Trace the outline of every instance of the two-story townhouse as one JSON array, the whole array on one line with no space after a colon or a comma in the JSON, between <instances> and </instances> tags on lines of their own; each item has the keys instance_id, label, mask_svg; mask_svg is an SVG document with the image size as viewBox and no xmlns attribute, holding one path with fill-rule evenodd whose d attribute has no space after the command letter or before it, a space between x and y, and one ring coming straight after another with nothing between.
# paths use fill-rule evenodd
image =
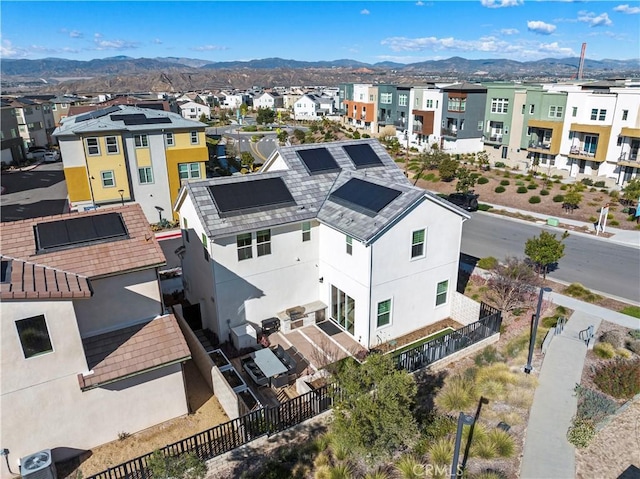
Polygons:
<instances>
[{"instance_id":1,"label":"two-story townhouse","mask_svg":"<svg viewBox=\"0 0 640 479\"><path fill-rule=\"evenodd\" d=\"M549 173L558 167L556 159L558 157L563 136L563 130L567 116L567 91L549 90L533 86L527 89L525 102L521 107L520 113L524 118L524 127L521 132L520 139L521 150L527 151L528 166L546 168Z\"/></svg>"},{"instance_id":2,"label":"two-story townhouse","mask_svg":"<svg viewBox=\"0 0 640 479\"><path fill-rule=\"evenodd\" d=\"M43 104L37 101L26 98L18 98L10 101L11 106L15 109L18 123L19 133L22 138L25 148L36 146L46 146L51 143L51 135L54 125L54 119L50 104L47 103Z\"/></svg>"},{"instance_id":3,"label":"two-story townhouse","mask_svg":"<svg viewBox=\"0 0 640 479\"><path fill-rule=\"evenodd\" d=\"M176 217L172 209L182 181L205 178L208 153L205 137L205 124L183 118L179 115L169 112L120 105L66 118L54 133L60 145L70 204L72 208L81 209L88 206L123 203L136 201L141 205L149 221L155 223L162 220Z\"/></svg>"},{"instance_id":4,"label":"two-story townhouse","mask_svg":"<svg viewBox=\"0 0 640 479\"><path fill-rule=\"evenodd\" d=\"M333 114L333 98L318 95L312 93L308 93L298 98L294 105L294 119L299 120L320 120L326 116Z\"/></svg>"},{"instance_id":5,"label":"two-story townhouse","mask_svg":"<svg viewBox=\"0 0 640 479\"><path fill-rule=\"evenodd\" d=\"M343 120L346 124L373 132L377 132L378 124L377 110L378 108L378 88L376 85L364 84L353 84L351 89L346 87L344 91L352 91L352 96L343 100L344 108Z\"/></svg>"},{"instance_id":6,"label":"two-story townhouse","mask_svg":"<svg viewBox=\"0 0 640 479\"><path fill-rule=\"evenodd\" d=\"M191 355L175 317L165 312L158 277L158 268L165 263L164 255L139 205L128 205L94 211L29 219L3 224L0 286L1 340L0 416L2 423L0 439L10 456L6 458L13 472L18 471L19 459L44 449L53 449L55 461L117 439L120 432L133 433L188 413L183 364ZM12 477L2 460L2 478Z\"/></svg>"},{"instance_id":7,"label":"two-story townhouse","mask_svg":"<svg viewBox=\"0 0 640 479\"><path fill-rule=\"evenodd\" d=\"M198 103L194 101L184 101L178 103L181 114L185 119L199 120L203 114L204 114L207 119L209 119L211 115L211 110L209 106L205 104Z\"/></svg>"},{"instance_id":8,"label":"two-story townhouse","mask_svg":"<svg viewBox=\"0 0 640 479\"><path fill-rule=\"evenodd\" d=\"M612 130L615 140L610 143L610 147L613 151L608 154L604 172L610 178L615 178L617 184L623 186L629 181L640 176L640 93L631 88L612 88L612 92L615 92L618 96L617 108L612 117L613 122Z\"/></svg>"},{"instance_id":9,"label":"two-story townhouse","mask_svg":"<svg viewBox=\"0 0 640 479\"><path fill-rule=\"evenodd\" d=\"M440 127L442 120L442 100L443 96L441 90L432 86L416 86L411 89L409 102L412 106L411 114L409 118L409 130L410 134L407 140L421 149L429 147L435 143L439 145L440 139Z\"/></svg>"},{"instance_id":10,"label":"two-story townhouse","mask_svg":"<svg viewBox=\"0 0 640 479\"><path fill-rule=\"evenodd\" d=\"M301 308L316 321L329 320L367 349L450 316L454 300L463 221L469 217L467 213L444 200L412 185L377 140L351 141L285 147L277 149L258 174L214 179L184 185L176 205L182 226L184 251L182 261L185 294L192 304L199 304L205 325L225 341L233 328L249 323L259 328L261 320L282 316L282 331L296 329L298 318L286 312Z\"/></svg>"},{"instance_id":11,"label":"two-story townhouse","mask_svg":"<svg viewBox=\"0 0 640 479\"><path fill-rule=\"evenodd\" d=\"M71 96L65 96L56 97L50 100L52 113L54 120L54 126L58 127L63 119L70 115L70 109L72 106L81 104L86 101L82 98Z\"/></svg>"},{"instance_id":12,"label":"two-story townhouse","mask_svg":"<svg viewBox=\"0 0 640 479\"><path fill-rule=\"evenodd\" d=\"M19 127L18 120L16 116L16 110L11 104L10 100L2 99L0 105L0 163L9 164L15 163L19 164L24 161L25 157L24 144L19 132Z\"/></svg>"},{"instance_id":13,"label":"two-story townhouse","mask_svg":"<svg viewBox=\"0 0 640 479\"><path fill-rule=\"evenodd\" d=\"M487 88L479 84L459 83L442 88L443 96L443 107L441 137L441 149L451 153L471 153L482 151L483 145L484 118L487 93Z\"/></svg>"},{"instance_id":14,"label":"two-story townhouse","mask_svg":"<svg viewBox=\"0 0 640 479\"><path fill-rule=\"evenodd\" d=\"M284 108L284 103L282 95L274 91L270 92L264 92L254 97L253 104L254 109L263 108L274 110L280 109Z\"/></svg>"}]
</instances>

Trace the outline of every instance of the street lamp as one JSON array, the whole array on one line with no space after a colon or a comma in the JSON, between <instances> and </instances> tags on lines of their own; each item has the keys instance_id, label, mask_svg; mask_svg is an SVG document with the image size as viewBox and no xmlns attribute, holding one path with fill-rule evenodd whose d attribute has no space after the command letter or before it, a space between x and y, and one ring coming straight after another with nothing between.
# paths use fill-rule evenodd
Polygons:
<instances>
[{"instance_id":1,"label":"street lamp","mask_svg":"<svg viewBox=\"0 0 640 479\"><path fill-rule=\"evenodd\" d=\"M543 297L545 292L550 292L553 290L548 287L541 287L540 289L536 313L532 319L532 323L528 357L526 366L524 368L524 373L530 374L533 368L531 364L534 348L537 329L542 303Z\"/></svg>"},{"instance_id":2,"label":"street lamp","mask_svg":"<svg viewBox=\"0 0 640 479\"><path fill-rule=\"evenodd\" d=\"M463 426L467 425L471 426L474 422L474 417L466 414L461 411L458 418L457 430L454 450L450 476L451 479L457 479L458 475L458 462L460 450Z\"/></svg>"}]
</instances>

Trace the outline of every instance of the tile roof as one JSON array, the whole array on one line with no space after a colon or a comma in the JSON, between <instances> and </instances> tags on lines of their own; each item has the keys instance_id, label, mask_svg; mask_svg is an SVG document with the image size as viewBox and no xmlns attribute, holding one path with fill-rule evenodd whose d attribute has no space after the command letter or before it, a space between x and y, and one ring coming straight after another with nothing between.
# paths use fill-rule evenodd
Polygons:
<instances>
[{"instance_id":1,"label":"tile roof","mask_svg":"<svg viewBox=\"0 0 640 479\"><path fill-rule=\"evenodd\" d=\"M73 273L31 262L0 255L0 260L10 262L10 277L7 282L0 284L0 299L28 299L87 298L92 296L91 284L86 276Z\"/></svg>"},{"instance_id":2,"label":"tile roof","mask_svg":"<svg viewBox=\"0 0 640 479\"><path fill-rule=\"evenodd\" d=\"M174 315L168 314L154 319L149 322L86 338L82 340L90 373L78 374L78 379L80 386L83 390L95 387L161 367L172 363L185 361L191 357L190 351Z\"/></svg>"},{"instance_id":3,"label":"tile roof","mask_svg":"<svg viewBox=\"0 0 640 479\"><path fill-rule=\"evenodd\" d=\"M0 253L5 256L90 278L97 278L137 270L161 266L167 262L162 251L139 204L130 204L125 206L107 207L92 211L78 212L3 223L0 247ZM86 216L114 213L121 213L128 235L124 238L90 244L81 244L64 249L41 253L36 253L36 246L34 228L37 224Z\"/></svg>"},{"instance_id":4,"label":"tile roof","mask_svg":"<svg viewBox=\"0 0 640 479\"><path fill-rule=\"evenodd\" d=\"M306 144L279 148L277 152L287 165L287 170L268 171L255 174L211 179L187 183L183 192L191 196L196 210L210 239L234 235L242 232L262 229L290 223L296 223L315 218L359 240L366 242L370 241L407 210L425 198L440 204L464 217L468 217L467 213L440 198L412 185L381 144L376 139L366 139L314 144ZM253 212L221 217L208 187L227 183L246 182L273 177L282 177L297 204L264 211ZM357 178L399 190L403 193L373 217L328 200L329 194L351 178ZM310 175L296 151L321 147L327 149L342 170ZM369 144L383 164L357 170L343 147L354 144Z\"/></svg>"}]
</instances>

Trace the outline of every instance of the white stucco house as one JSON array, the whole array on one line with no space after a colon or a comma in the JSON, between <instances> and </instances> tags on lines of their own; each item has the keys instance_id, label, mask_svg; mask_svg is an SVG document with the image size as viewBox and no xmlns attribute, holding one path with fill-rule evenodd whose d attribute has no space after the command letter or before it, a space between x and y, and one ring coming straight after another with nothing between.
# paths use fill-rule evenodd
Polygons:
<instances>
[{"instance_id":1,"label":"white stucco house","mask_svg":"<svg viewBox=\"0 0 640 479\"><path fill-rule=\"evenodd\" d=\"M310 93L304 95L297 99L293 106L294 114L294 119L299 120L320 120L325 116L330 115L334 113L334 98L321 96Z\"/></svg>"},{"instance_id":2,"label":"white stucco house","mask_svg":"<svg viewBox=\"0 0 640 479\"><path fill-rule=\"evenodd\" d=\"M276 109L285 107L284 106L283 96L276 92L264 92L254 97L253 102L253 109L263 108L275 110Z\"/></svg>"},{"instance_id":3,"label":"white stucco house","mask_svg":"<svg viewBox=\"0 0 640 479\"><path fill-rule=\"evenodd\" d=\"M211 110L209 106L205 104L198 103L194 101L187 101L179 103L180 112L182 116L187 119L198 120L200 119L203 113L208 120L211 116Z\"/></svg>"},{"instance_id":4,"label":"white stucco house","mask_svg":"<svg viewBox=\"0 0 640 479\"><path fill-rule=\"evenodd\" d=\"M1 444L9 453L9 464L13 472L19 471L20 458L50 448L56 461L117 439L120 432L132 433L189 413L182 365L190 358L190 352L175 317L165 312L158 279L158 268L166 262L164 256L139 205L132 205L25 220L2 224L0 308L1 316ZM2 460L1 477L13 477Z\"/></svg>"},{"instance_id":5,"label":"white stucco house","mask_svg":"<svg viewBox=\"0 0 640 479\"><path fill-rule=\"evenodd\" d=\"M230 336L230 329L248 322L259 329L261 321L301 306L318 321L331 320L367 349L451 316L456 290L462 225L469 215L450 203L411 184L377 140L368 139L278 148L257 174L212 179L184 185L175 204L183 230L183 277L186 297L191 303L200 305L204 326L212 330L224 341ZM295 328L296 317L284 318L283 331Z\"/></svg>"}]
</instances>

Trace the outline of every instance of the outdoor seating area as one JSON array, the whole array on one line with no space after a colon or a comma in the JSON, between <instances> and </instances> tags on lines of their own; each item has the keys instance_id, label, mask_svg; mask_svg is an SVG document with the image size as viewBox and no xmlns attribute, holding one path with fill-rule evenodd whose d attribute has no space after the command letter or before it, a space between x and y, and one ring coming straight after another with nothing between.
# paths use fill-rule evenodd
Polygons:
<instances>
[{"instance_id":1,"label":"outdoor seating area","mask_svg":"<svg viewBox=\"0 0 640 479\"><path fill-rule=\"evenodd\" d=\"M276 347L260 349L252 353L241 359L242 368L257 386L271 386L275 388L284 387L289 385L294 382L297 376L296 371L297 361L280 345L274 346ZM295 356L298 351L291 351Z\"/></svg>"}]
</instances>

